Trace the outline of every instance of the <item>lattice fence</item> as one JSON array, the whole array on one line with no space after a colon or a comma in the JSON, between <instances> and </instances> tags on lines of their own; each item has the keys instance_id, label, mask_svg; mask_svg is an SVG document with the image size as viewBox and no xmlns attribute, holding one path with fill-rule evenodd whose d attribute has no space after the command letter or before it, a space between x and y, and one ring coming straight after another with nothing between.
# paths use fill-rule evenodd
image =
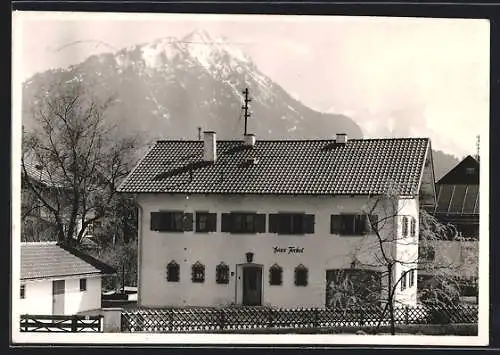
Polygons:
<instances>
[{"instance_id":1,"label":"lattice fence","mask_svg":"<svg viewBox=\"0 0 500 355\"><path fill-rule=\"evenodd\" d=\"M221 331L259 329L302 329L343 327L382 326L391 324L389 314L379 307L370 307L338 309L328 308L296 308L292 309L263 307L189 308L145 309L126 310L122 312L121 327L123 332L178 332L201 331ZM412 324L438 324L461 323L475 324L478 320L478 310L477 305L460 305L448 308L423 306L413 307L398 307L394 312L395 325Z\"/></svg>"}]
</instances>

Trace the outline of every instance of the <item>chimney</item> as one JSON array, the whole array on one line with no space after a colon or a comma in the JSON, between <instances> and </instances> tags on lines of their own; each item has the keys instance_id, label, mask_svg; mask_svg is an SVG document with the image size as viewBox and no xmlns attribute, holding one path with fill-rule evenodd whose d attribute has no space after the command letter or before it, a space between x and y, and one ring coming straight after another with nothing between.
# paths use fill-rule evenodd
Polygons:
<instances>
[{"instance_id":1,"label":"chimney","mask_svg":"<svg viewBox=\"0 0 500 355\"><path fill-rule=\"evenodd\" d=\"M336 136L336 143L339 144L346 144L347 142L347 134L345 133L337 133Z\"/></svg>"},{"instance_id":2,"label":"chimney","mask_svg":"<svg viewBox=\"0 0 500 355\"><path fill-rule=\"evenodd\" d=\"M203 131L204 137L204 155L203 157L205 161L210 161L215 162L216 160L217 155L216 150L216 132L212 131L205 131L204 133Z\"/></svg>"},{"instance_id":3,"label":"chimney","mask_svg":"<svg viewBox=\"0 0 500 355\"><path fill-rule=\"evenodd\" d=\"M245 134L244 137L244 145L247 146L253 147L255 145L256 139L255 135L253 134Z\"/></svg>"}]
</instances>

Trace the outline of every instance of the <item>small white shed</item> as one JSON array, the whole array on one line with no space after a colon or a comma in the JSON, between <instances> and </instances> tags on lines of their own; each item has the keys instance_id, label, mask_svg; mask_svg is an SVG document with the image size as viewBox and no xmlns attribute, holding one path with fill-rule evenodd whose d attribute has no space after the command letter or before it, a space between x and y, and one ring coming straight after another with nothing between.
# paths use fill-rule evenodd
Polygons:
<instances>
[{"instance_id":1,"label":"small white shed","mask_svg":"<svg viewBox=\"0 0 500 355\"><path fill-rule=\"evenodd\" d=\"M108 275L112 275L116 273L113 268L88 255L69 247L59 245L55 242L35 242L31 243L21 243L21 284L20 288L21 310L22 314L41 315L70 315L93 310L99 310L101 306L101 277Z\"/></svg>"}]
</instances>

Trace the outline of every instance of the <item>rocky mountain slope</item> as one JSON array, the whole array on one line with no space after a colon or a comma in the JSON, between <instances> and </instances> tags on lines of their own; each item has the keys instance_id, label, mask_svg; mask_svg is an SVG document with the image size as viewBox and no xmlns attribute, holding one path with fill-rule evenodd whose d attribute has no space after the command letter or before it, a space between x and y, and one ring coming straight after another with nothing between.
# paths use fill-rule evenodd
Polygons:
<instances>
[{"instance_id":1,"label":"rocky mountain slope","mask_svg":"<svg viewBox=\"0 0 500 355\"><path fill-rule=\"evenodd\" d=\"M252 115L248 122L249 132L263 138L333 138L337 132L345 132L351 137L362 138L362 131L356 123L346 116L316 112L294 99L277 84L259 70L251 59L238 49L233 47L222 38L212 38L204 31L196 31L183 38L163 38L154 42L125 48L116 52L92 56L83 62L65 69L57 69L38 74L26 81L23 90L23 109L28 110L36 94L49 89L50 83L79 81L92 88L93 92L103 98L113 95L117 95L118 101L109 112L108 119L129 132L143 132L148 139L197 139L199 126L204 130L215 130L220 139L239 139L243 133L242 105L243 101L242 89L249 88L252 100L250 107ZM25 126L30 128L29 115L25 115Z\"/></svg>"}]
</instances>

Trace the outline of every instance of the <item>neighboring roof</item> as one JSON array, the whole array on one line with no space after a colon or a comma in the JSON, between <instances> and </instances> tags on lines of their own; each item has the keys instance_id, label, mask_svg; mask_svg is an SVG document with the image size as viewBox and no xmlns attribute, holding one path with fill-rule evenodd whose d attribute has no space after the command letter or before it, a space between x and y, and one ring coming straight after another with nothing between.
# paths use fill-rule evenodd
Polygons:
<instances>
[{"instance_id":1,"label":"neighboring roof","mask_svg":"<svg viewBox=\"0 0 500 355\"><path fill-rule=\"evenodd\" d=\"M397 139L351 139L345 144L338 144L333 140L273 140L261 141L257 140L254 147L245 147L242 141L217 141L217 161L213 163L203 161L203 141L158 141L143 158L120 186L117 191L139 193L161 193L250 194L337 195L371 194L376 195L386 193L389 186L397 184L402 195L412 196L418 193L420 181L425 164L426 155L430 145L429 138L399 138ZM257 158L256 164L249 163L249 158Z\"/></svg>"},{"instance_id":2,"label":"neighboring roof","mask_svg":"<svg viewBox=\"0 0 500 355\"><path fill-rule=\"evenodd\" d=\"M436 209L436 213L457 214L469 215L474 214L479 214L479 184L467 185L458 185L440 184L437 185L438 193L438 201Z\"/></svg>"},{"instance_id":3,"label":"neighboring roof","mask_svg":"<svg viewBox=\"0 0 500 355\"><path fill-rule=\"evenodd\" d=\"M46 186L53 187L60 187L64 185L64 179L57 174L49 174L49 172L43 165L32 162L25 160L24 164L25 166L28 177ZM21 164L21 172L23 176L25 173L23 168Z\"/></svg>"},{"instance_id":4,"label":"neighboring roof","mask_svg":"<svg viewBox=\"0 0 500 355\"><path fill-rule=\"evenodd\" d=\"M438 203L436 209L436 214L458 215L469 216L479 214L479 163L476 159L469 155L452 169L442 178L436 184L438 196Z\"/></svg>"},{"instance_id":5,"label":"neighboring roof","mask_svg":"<svg viewBox=\"0 0 500 355\"><path fill-rule=\"evenodd\" d=\"M465 158L444 176L436 184L466 185L479 185L479 162L473 157L469 155Z\"/></svg>"},{"instance_id":6,"label":"neighboring roof","mask_svg":"<svg viewBox=\"0 0 500 355\"><path fill-rule=\"evenodd\" d=\"M111 267L86 254L72 248L60 246L55 242L33 242L31 243L21 243L21 280L40 279L59 277L80 275L85 276L100 274L113 274L117 272Z\"/></svg>"}]
</instances>

